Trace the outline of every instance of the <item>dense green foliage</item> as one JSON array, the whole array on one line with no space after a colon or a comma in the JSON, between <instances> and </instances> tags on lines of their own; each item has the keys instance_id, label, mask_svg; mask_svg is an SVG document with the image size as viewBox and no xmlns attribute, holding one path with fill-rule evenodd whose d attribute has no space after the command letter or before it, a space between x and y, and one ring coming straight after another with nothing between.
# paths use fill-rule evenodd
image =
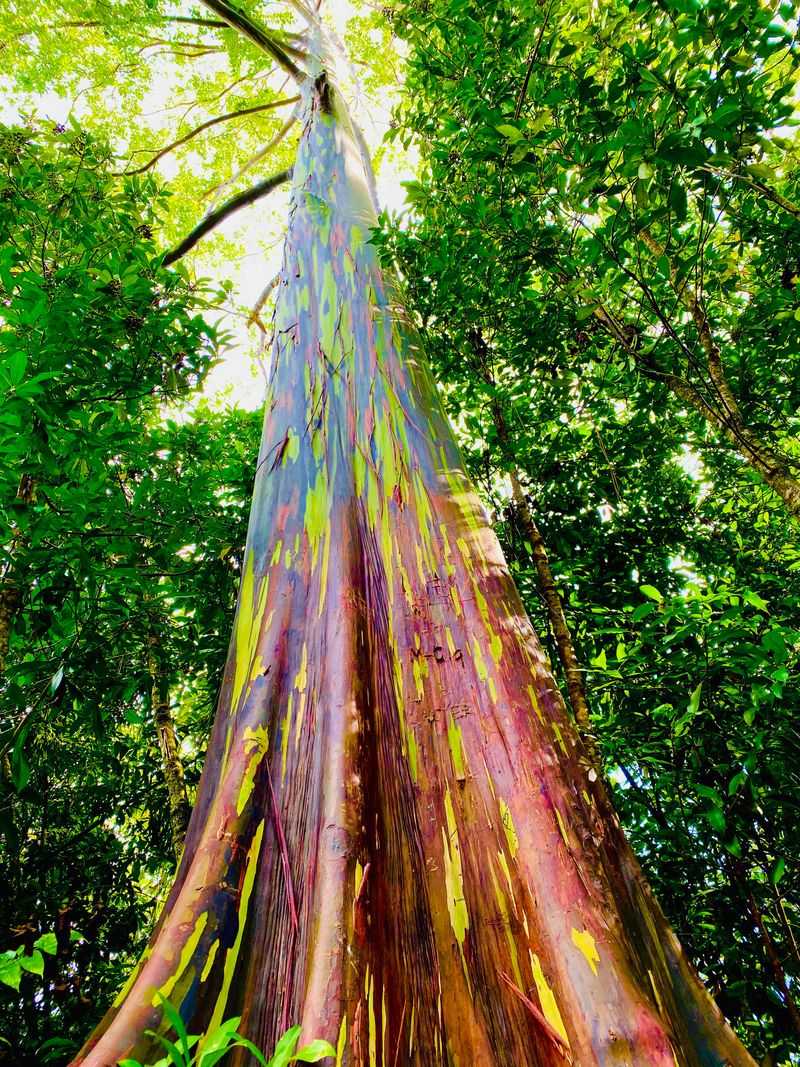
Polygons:
<instances>
[{"instance_id":1,"label":"dense green foliage","mask_svg":"<svg viewBox=\"0 0 800 1067\"><path fill-rule=\"evenodd\" d=\"M297 1048L302 1027L293 1026L279 1039L269 1061L253 1043L239 1033L241 1017L233 1017L223 1023L201 1043L201 1035L189 1035L180 1014L170 1003L162 998L164 1010L174 1027L176 1038L174 1042L160 1035L158 1039L167 1054L155 1063L152 1067L214 1067L236 1048L246 1048L260 1067L286 1067L293 1062L312 1063L336 1054L331 1044L318 1039ZM144 1067L138 1060L127 1059L120 1061L120 1067Z\"/></svg>"},{"instance_id":2,"label":"dense green foliage","mask_svg":"<svg viewBox=\"0 0 800 1067\"><path fill-rule=\"evenodd\" d=\"M541 633L549 629L529 554L510 499L505 471L517 467L550 553L586 674L594 722L621 815L662 903L709 985L750 1046L779 1060L798 1047L787 999L799 976L800 881L796 864L798 655L800 590L796 524L746 461L748 450L692 405L687 389L717 412L724 407L686 293L701 303L745 426L797 471L800 220L796 203L800 176L791 110L799 69L787 4L779 11L748 2L717 4L504 4L485 11L455 1L401 5L394 14L394 27L411 45L407 84L394 135L417 144L422 158L420 179L410 185L413 219L385 234L386 253L398 258L474 474L486 492ZM504 451L497 429L498 410L512 430L513 456ZM646 229L664 251L655 256L641 237Z\"/></svg>"},{"instance_id":3,"label":"dense green foliage","mask_svg":"<svg viewBox=\"0 0 800 1067\"><path fill-rule=\"evenodd\" d=\"M107 152L81 132L3 131L2 214L4 315L0 341L7 389L0 416L3 428L3 522L12 535L3 548L3 603L11 630L1 697L3 732L1 911L3 948L24 962L44 934L46 950L22 975L12 966L12 986L0 999L0 1029L11 1047L0 1051L13 1064L42 1062L42 1046L73 1049L119 986L140 945L172 866L166 796L151 713L152 651L169 686L190 787L198 777L226 644L261 419L254 414L198 408L177 420L168 416L180 396L196 387L214 357L220 339L199 314L209 297L184 274L160 270L153 238L162 197L152 180L114 181Z\"/></svg>"},{"instance_id":4,"label":"dense green foliage","mask_svg":"<svg viewBox=\"0 0 800 1067\"><path fill-rule=\"evenodd\" d=\"M528 546L508 487L509 468L517 469L547 545L586 676L594 728L623 822L670 920L725 1012L764 1064L797 1062L798 1034L790 1003L800 977L798 653L800 649L800 560L790 484L798 478L800 299L800 163L794 121L798 64L793 6L742 0L468 5L464 0L415 0L359 20L351 38L362 46L388 23L409 48L406 88L391 135L418 148L421 165L403 225L388 219L379 240L400 269L474 477L492 511L526 604L559 669ZM220 339L199 313L217 298L179 271L159 268L153 232L163 248L197 218L192 176L200 166L213 186L280 128L282 120L269 112L205 133L180 151L171 201L150 177L119 180L107 148L81 130L5 129L0 138L0 346L4 612L11 631L0 701L3 774L0 784L0 953L0 1063L62 1062L110 1000L142 943L172 866L166 794L151 717L152 649L167 680L190 790L197 780L228 633L261 417L185 404L213 359ZM23 10L13 15L4 35L17 51L17 90L76 89L88 72L94 94L91 127L110 130L115 104L100 92L114 71L133 127L155 67L134 60L141 47L156 55L168 5L48 5L35 45ZM201 100L200 118L279 98L263 81L262 57L227 31L179 25L180 39L213 41L214 70L197 68L199 45L171 50L179 73L171 91ZM137 164L179 132L144 127L124 132ZM497 430L501 417L511 429L511 449Z\"/></svg>"}]
</instances>

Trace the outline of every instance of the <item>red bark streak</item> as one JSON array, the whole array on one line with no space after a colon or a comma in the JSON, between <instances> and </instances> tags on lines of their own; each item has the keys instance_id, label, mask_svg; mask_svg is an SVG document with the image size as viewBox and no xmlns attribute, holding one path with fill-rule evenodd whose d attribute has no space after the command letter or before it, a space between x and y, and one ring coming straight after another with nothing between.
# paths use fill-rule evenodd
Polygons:
<instances>
[{"instance_id":1,"label":"red bark streak","mask_svg":"<svg viewBox=\"0 0 800 1067\"><path fill-rule=\"evenodd\" d=\"M536 1006L515 984L505 973L501 972L500 977L523 1004L542 1028L548 1038L561 1053L567 1063L572 1064L573 1060L568 1047L547 1021L541 1012Z\"/></svg>"}]
</instances>

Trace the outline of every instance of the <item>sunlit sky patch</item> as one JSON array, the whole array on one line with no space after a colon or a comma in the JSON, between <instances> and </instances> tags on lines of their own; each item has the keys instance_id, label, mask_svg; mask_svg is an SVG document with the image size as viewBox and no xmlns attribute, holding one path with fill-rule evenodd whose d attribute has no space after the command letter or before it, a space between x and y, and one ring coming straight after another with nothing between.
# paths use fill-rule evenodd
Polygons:
<instances>
[{"instance_id":1,"label":"sunlit sky patch","mask_svg":"<svg viewBox=\"0 0 800 1067\"><path fill-rule=\"evenodd\" d=\"M235 257L222 257L202 241L187 259L198 276L231 281L232 289L221 321L232 337L222 359L207 378L202 395L213 404L224 403L254 409L262 405L264 393L263 363L257 362L258 330L246 324L247 313L265 286L280 268L288 198L288 184L259 202L236 213L219 227L218 232L239 251ZM355 120L361 126L369 148L376 161L376 179L380 205L391 213L401 213L405 206L405 190L401 182L414 177L415 153L383 142L401 84L379 94L367 92L360 72L366 69L360 64L351 66L349 84L342 87ZM7 91L0 102L0 122L17 123L25 113L65 124L71 114L79 121L90 105L80 94L74 100L49 91L20 101ZM151 86L141 105L141 122L154 130L154 145L166 144L171 138L164 133L163 105L172 92L170 59L157 60ZM365 9L354 0L326 0L323 12L343 40L350 20ZM168 182L179 170L174 155L167 155L158 165L158 175ZM196 61L195 73L217 73L222 58L212 55ZM261 169L253 172L253 183L270 173L269 158ZM182 160L202 167L202 157L189 154ZM271 79L276 89L285 77L277 70ZM398 77L402 77L402 56L398 50L396 66ZM206 207L198 205L198 222ZM198 168L198 180L202 180L202 170Z\"/></svg>"}]
</instances>

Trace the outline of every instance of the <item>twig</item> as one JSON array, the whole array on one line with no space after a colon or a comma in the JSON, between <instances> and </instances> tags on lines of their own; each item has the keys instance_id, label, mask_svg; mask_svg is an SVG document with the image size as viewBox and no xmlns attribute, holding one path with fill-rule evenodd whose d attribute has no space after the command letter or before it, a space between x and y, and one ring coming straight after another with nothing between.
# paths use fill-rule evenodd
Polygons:
<instances>
[{"instance_id":1,"label":"twig","mask_svg":"<svg viewBox=\"0 0 800 1067\"><path fill-rule=\"evenodd\" d=\"M543 18L542 24L533 50L529 59L523 83L517 101L514 114L514 121L519 119L526 96L533 68L538 59L546 27L549 19L550 11L552 7L552 2Z\"/></svg>"}]
</instances>

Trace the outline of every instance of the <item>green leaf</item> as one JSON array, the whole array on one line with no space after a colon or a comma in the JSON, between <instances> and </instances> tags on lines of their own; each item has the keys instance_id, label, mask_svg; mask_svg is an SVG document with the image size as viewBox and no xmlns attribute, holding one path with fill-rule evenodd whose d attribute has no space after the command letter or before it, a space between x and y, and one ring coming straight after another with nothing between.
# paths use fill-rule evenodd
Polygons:
<instances>
[{"instance_id":1,"label":"green leaf","mask_svg":"<svg viewBox=\"0 0 800 1067\"><path fill-rule=\"evenodd\" d=\"M10 759L13 783L17 792L22 792L30 779L31 769L30 764L24 751L24 747L30 727L30 718L27 725L21 729L15 740Z\"/></svg>"},{"instance_id":2,"label":"green leaf","mask_svg":"<svg viewBox=\"0 0 800 1067\"><path fill-rule=\"evenodd\" d=\"M762 635L761 642L762 646L773 654L778 660L784 660L787 655L787 647L782 633L780 629L774 628Z\"/></svg>"},{"instance_id":3,"label":"green leaf","mask_svg":"<svg viewBox=\"0 0 800 1067\"><path fill-rule=\"evenodd\" d=\"M724 832L726 825L726 819L721 809L715 807L704 812L704 816L713 829L720 833Z\"/></svg>"},{"instance_id":4,"label":"green leaf","mask_svg":"<svg viewBox=\"0 0 800 1067\"><path fill-rule=\"evenodd\" d=\"M204 1051L200 1054L200 1058L197 1062L197 1067L214 1067L223 1057L227 1056L231 1048L235 1047L236 1043L232 1038L220 1048L217 1048L212 1051Z\"/></svg>"},{"instance_id":5,"label":"green leaf","mask_svg":"<svg viewBox=\"0 0 800 1067\"><path fill-rule=\"evenodd\" d=\"M745 590L742 594L742 599L747 603L761 611L768 612L769 609L766 601L752 590Z\"/></svg>"},{"instance_id":6,"label":"green leaf","mask_svg":"<svg viewBox=\"0 0 800 1067\"><path fill-rule=\"evenodd\" d=\"M758 163L748 165L744 168L753 176L760 180L767 181L773 181L775 178L775 173L773 169L765 164Z\"/></svg>"},{"instance_id":7,"label":"green leaf","mask_svg":"<svg viewBox=\"0 0 800 1067\"><path fill-rule=\"evenodd\" d=\"M291 1060L302 1029L299 1025L291 1028L280 1038L276 1045L275 1049L269 1062L270 1067L285 1067Z\"/></svg>"},{"instance_id":8,"label":"green leaf","mask_svg":"<svg viewBox=\"0 0 800 1067\"><path fill-rule=\"evenodd\" d=\"M293 1058L298 1061L307 1062L317 1062L326 1057L332 1057L336 1055L336 1051L327 1041L320 1039L316 1039L300 1048Z\"/></svg>"},{"instance_id":9,"label":"green leaf","mask_svg":"<svg viewBox=\"0 0 800 1067\"><path fill-rule=\"evenodd\" d=\"M34 943L34 946L46 954L53 955L57 954L57 941L56 934L52 932L47 932L39 936Z\"/></svg>"},{"instance_id":10,"label":"green leaf","mask_svg":"<svg viewBox=\"0 0 800 1067\"><path fill-rule=\"evenodd\" d=\"M167 1052L167 1062L174 1065L174 1067L190 1067L189 1060L185 1058L176 1045L168 1038L151 1030L146 1032L155 1039Z\"/></svg>"},{"instance_id":11,"label":"green leaf","mask_svg":"<svg viewBox=\"0 0 800 1067\"><path fill-rule=\"evenodd\" d=\"M664 598L660 591L652 585L644 584L639 587L641 593L651 599L658 602L663 602Z\"/></svg>"},{"instance_id":12,"label":"green leaf","mask_svg":"<svg viewBox=\"0 0 800 1067\"><path fill-rule=\"evenodd\" d=\"M686 188L676 177L670 187L669 199L670 207L674 212L678 222L686 221L688 209L688 202Z\"/></svg>"},{"instance_id":13,"label":"green leaf","mask_svg":"<svg viewBox=\"0 0 800 1067\"><path fill-rule=\"evenodd\" d=\"M237 1038L236 1032L241 1021L241 1017L232 1017L220 1025L216 1031L206 1037L199 1058L198 1067L212 1067L227 1051L235 1042Z\"/></svg>"},{"instance_id":14,"label":"green leaf","mask_svg":"<svg viewBox=\"0 0 800 1067\"><path fill-rule=\"evenodd\" d=\"M21 978L22 970L15 957L10 959L0 960L0 982L18 991Z\"/></svg>"},{"instance_id":15,"label":"green leaf","mask_svg":"<svg viewBox=\"0 0 800 1067\"><path fill-rule=\"evenodd\" d=\"M747 780L748 776L746 771L742 770L733 776L730 781L728 787L728 795L732 797Z\"/></svg>"},{"instance_id":16,"label":"green leaf","mask_svg":"<svg viewBox=\"0 0 800 1067\"><path fill-rule=\"evenodd\" d=\"M50 681L50 690L52 695L55 695L62 683L64 676L64 668L62 665L52 677Z\"/></svg>"},{"instance_id":17,"label":"green leaf","mask_svg":"<svg viewBox=\"0 0 800 1067\"><path fill-rule=\"evenodd\" d=\"M637 622L641 621L651 614L656 610L654 603L645 602L637 607L632 613L631 617L632 621Z\"/></svg>"},{"instance_id":18,"label":"green leaf","mask_svg":"<svg viewBox=\"0 0 800 1067\"><path fill-rule=\"evenodd\" d=\"M711 800L714 805L721 808L723 805L723 798L715 788L707 786L701 783L696 783L694 787L696 792L701 796Z\"/></svg>"},{"instance_id":19,"label":"green leaf","mask_svg":"<svg viewBox=\"0 0 800 1067\"><path fill-rule=\"evenodd\" d=\"M18 961L23 970L30 972L39 976L43 976L44 970L44 960L41 952L35 949L31 956L24 955L18 956Z\"/></svg>"},{"instance_id":20,"label":"green leaf","mask_svg":"<svg viewBox=\"0 0 800 1067\"><path fill-rule=\"evenodd\" d=\"M173 1026L178 1037L182 1054L187 1061L189 1057L188 1033L180 1015L176 1008L165 998L159 993L158 998L162 1005L164 1014Z\"/></svg>"},{"instance_id":21,"label":"green leaf","mask_svg":"<svg viewBox=\"0 0 800 1067\"><path fill-rule=\"evenodd\" d=\"M518 142L522 139L523 135L517 127L506 124L500 124L495 127L498 132L514 143Z\"/></svg>"},{"instance_id":22,"label":"green leaf","mask_svg":"<svg viewBox=\"0 0 800 1067\"><path fill-rule=\"evenodd\" d=\"M238 1036L235 1043L236 1046L248 1049L262 1067L269 1067L267 1060L259 1049L248 1039L242 1036Z\"/></svg>"},{"instance_id":23,"label":"green leaf","mask_svg":"<svg viewBox=\"0 0 800 1067\"><path fill-rule=\"evenodd\" d=\"M781 856L777 861L771 873L771 881L773 885L777 886L785 872L785 859Z\"/></svg>"},{"instance_id":24,"label":"green leaf","mask_svg":"<svg viewBox=\"0 0 800 1067\"><path fill-rule=\"evenodd\" d=\"M6 363L7 373L12 386L19 385L23 380L27 366L28 360L27 354L23 351L15 351L8 359Z\"/></svg>"}]
</instances>

